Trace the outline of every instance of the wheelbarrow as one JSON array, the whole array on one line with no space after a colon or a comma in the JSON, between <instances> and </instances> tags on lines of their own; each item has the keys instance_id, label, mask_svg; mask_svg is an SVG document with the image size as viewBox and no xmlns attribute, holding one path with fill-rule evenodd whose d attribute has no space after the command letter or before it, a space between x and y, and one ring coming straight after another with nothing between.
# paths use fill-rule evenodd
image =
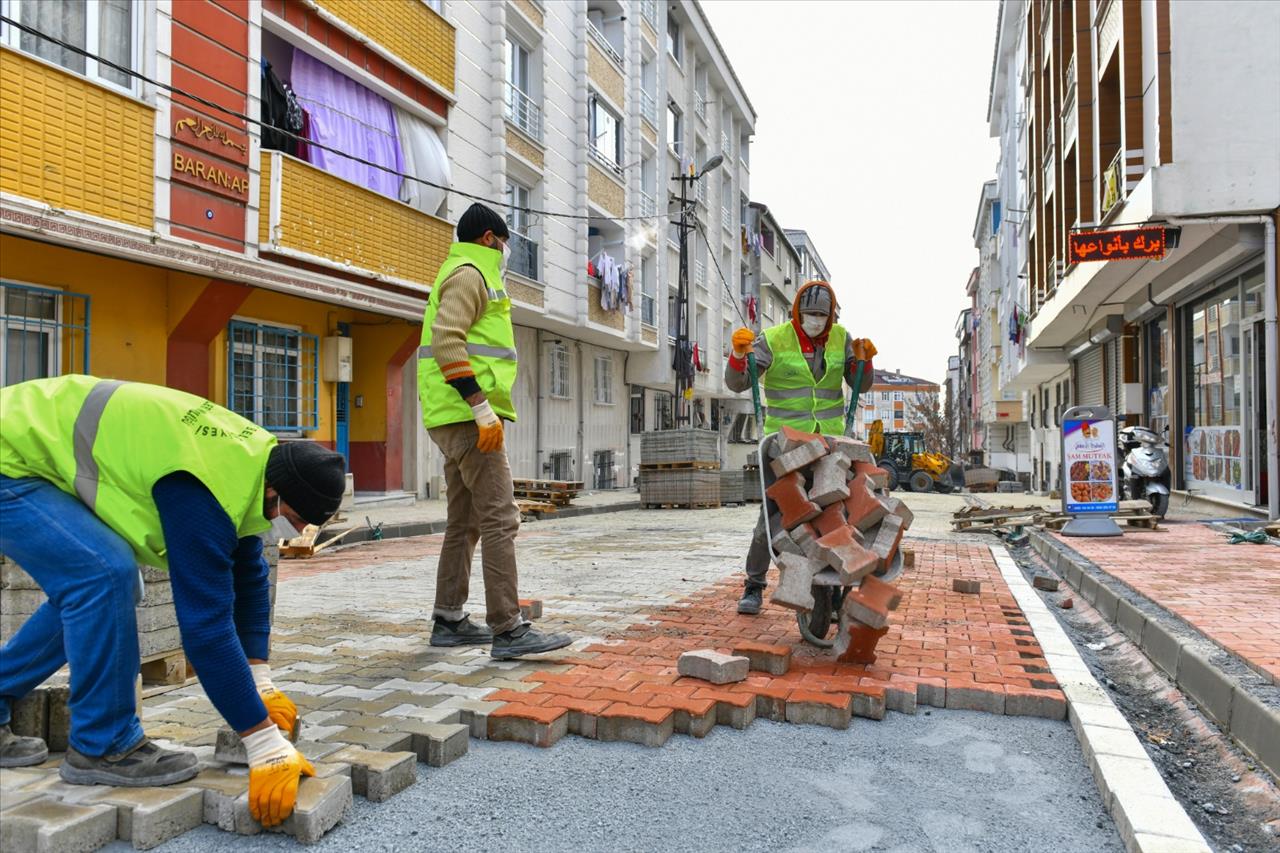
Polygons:
<instances>
[{"instance_id":1,"label":"wheelbarrow","mask_svg":"<svg viewBox=\"0 0 1280 853\"><path fill-rule=\"evenodd\" d=\"M819 648L831 648L835 641L834 623L838 631L838 615L845 599L853 587L842 584L839 574L828 566L815 574L811 589L814 605L810 610L796 612L797 625L802 638L807 642ZM758 373L754 353L750 353L747 358L752 387L753 403L760 433L757 444L758 474L760 481L762 513L767 545L772 560L776 560L778 555L774 550L768 499L765 493L764 466L767 460L765 446L770 434L765 434ZM865 362L858 361L855 371L854 391L846 414L845 435L851 434ZM885 570L875 574L890 583L902 574L903 556L900 549Z\"/></svg>"}]
</instances>

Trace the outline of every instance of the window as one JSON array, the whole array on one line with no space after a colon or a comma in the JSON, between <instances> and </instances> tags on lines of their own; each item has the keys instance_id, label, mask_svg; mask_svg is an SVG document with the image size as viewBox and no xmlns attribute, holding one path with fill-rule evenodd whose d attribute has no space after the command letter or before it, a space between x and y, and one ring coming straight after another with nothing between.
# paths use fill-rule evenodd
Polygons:
<instances>
[{"instance_id":1,"label":"window","mask_svg":"<svg viewBox=\"0 0 1280 853\"><path fill-rule=\"evenodd\" d=\"M654 429L659 430L669 430L674 429L674 413L672 405L672 393L664 391L656 391L654 395L655 403L655 410Z\"/></svg>"},{"instance_id":2,"label":"window","mask_svg":"<svg viewBox=\"0 0 1280 853\"><path fill-rule=\"evenodd\" d=\"M9 283L0 284L0 384L9 385L32 379L47 378L73 372L89 373L87 338L88 334L89 297L85 295Z\"/></svg>"},{"instance_id":3,"label":"window","mask_svg":"<svg viewBox=\"0 0 1280 853\"><path fill-rule=\"evenodd\" d=\"M271 432L299 433L318 429L318 337L293 329L232 320L228 329L228 399L232 410Z\"/></svg>"},{"instance_id":4,"label":"window","mask_svg":"<svg viewBox=\"0 0 1280 853\"><path fill-rule=\"evenodd\" d=\"M540 140L542 133L541 109L532 97L532 80L530 70L530 54L528 49L521 43L508 36L506 43L505 59L506 73L505 102L507 119L524 132Z\"/></svg>"},{"instance_id":5,"label":"window","mask_svg":"<svg viewBox=\"0 0 1280 853\"><path fill-rule=\"evenodd\" d=\"M569 385L569 358L567 346L556 342L551 348L550 361L550 392L553 397L570 398Z\"/></svg>"},{"instance_id":6,"label":"window","mask_svg":"<svg viewBox=\"0 0 1280 853\"><path fill-rule=\"evenodd\" d=\"M895 402L899 402L903 401L903 394L899 391L894 391L893 394L893 399Z\"/></svg>"},{"instance_id":7,"label":"window","mask_svg":"<svg viewBox=\"0 0 1280 853\"><path fill-rule=\"evenodd\" d=\"M639 434L644 432L645 396L644 386L632 386L630 394L630 434Z\"/></svg>"},{"instance_id":8,"label":"window","mask_svg":"<svg viewBox=\"0 0 1280 853\"><path fill-rule=\"evenodd\" d=\"M596 356L594 360L594 400L596 404L613 405L613 373L612 369L613 363L612 358L608 356Z\"/></svg>"},{"instance_id":9,"label":"window","mask_svg":"<svg viewBox=\"0 0 1280 853\"><path fill-rule=\"evenodd\" d=\"M667 110L667 141L670 148L678 154L681 152L683 136L683 118L681 112L674 102L669 102Z\"/></svg>"},{"instance_id":10,"label":"window","mask_svg":"<svg viewBox=\"0 0 1280 853\"><path fill-rule=\"evenodd\" d=\"M657 326L656 307L656 283L654 271L655 259L650 257L642 257L640 266L642 322L651 326Z\"/></svg>"},{"instance_id":11,"label":"window","mask_svg":"<svg viewBox=\"0 0 1280 853\"><path fill-rule=\"evenodd\" d=\"M890 392L882 391L880 397L882 402L886 402L890 400Z\"/></svg>"},{"instance_id":12,"label":"window","mask_svg":"<svg viewBox=\"0 0 1280 853\"><path fill-rule=\"evenodd\" d=\"M611 489L616 487L616 480L613 450L598 450L593 453L594 471L594 489Z\"/></svg>"},{"instance_id":13,"label":"window","mask_svg":"<svg viewBox=\"0 0 1280 853\"><path fill-rule=\"evenodd\" d=\"M682 34L679 24L668 16L667 27L667 37L666 42L669 55L678 63L682 60Z\"/></svg>"},{"instance_id":14,"label":"window","mask_svg":"<svg viewBox=\"0 0 1280 853\"><path fill-rule=\"evenodd\" d=\"M619 171L622 158L622 139L619 117L594 94L589 99L589 111L591 152L597 159L601 159L615 171Z\"/></svg>"},{"instance_id":15,"label":"window","mask_svg":"<svg viewBox=\"0 0 1280 853\"><path fill-rule=\"evenodd\" d=\"M83 49L88 53L125 68L134 69L135 41L134 2L130 0L66 0L57 3L45 0L9 0L0 3L0 10L6 16L49 36ZM98 61L61 47L37 35L6 26L3 41L11 46L89 78L129 91L136 89L133 77Z\"/></svg>"},{"instance_id":16,"label":"window","mask_svg":"<svg viewBox=\"0 0 1280 853\"><path fill-rule=\"evenodd\" d=\"M529 235L530 217L528 210L532 201L532 190L516 182L508 181L506 186L505 201L513 207L508 209L507 219L510 235L508 243L510 250L509 267L510 271L534 280L539 280L538 245Z\"/></svg>"}]
</instances>

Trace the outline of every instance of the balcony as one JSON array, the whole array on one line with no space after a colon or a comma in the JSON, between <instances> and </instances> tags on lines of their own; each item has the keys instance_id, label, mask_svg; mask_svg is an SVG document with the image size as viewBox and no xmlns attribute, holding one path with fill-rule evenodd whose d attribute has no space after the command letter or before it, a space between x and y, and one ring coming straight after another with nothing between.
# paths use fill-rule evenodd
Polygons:
<instances>
[{"instance_id":1,"label":"balcony","mask_svg":"<svg viewBox=\"0 0 1280 853\"><path fill-rule=\"evenodd\" d=\"M593 42L615 63L620 67L623 65L622 57L618 50L611 44L606 36L589 20L587 22L587 28Z\"/></svg>"},{"instance_id":2,"label":"balcony","mask_svg":"<svg viewBox=\"0 0 1280 853\"><path fill-rule=\"evenodd\" d=\"M643 217L651 217L656 216L657 210L655 196L643 191L639 191L639 215Z\"/></svg>"},{"instance_id":3,"label":"balcony","mask_svg":"<svg viewBox=\"0 0 1280 853\"><path fill-rule=\"evenodd\" d=\"M1097 38L1098 42L1098 69L1106 68L1113 52L1119 42L1121 26L1122 8L1122 3L1115 0L1105 0L1098 8Z\"/></svg>"},{"instance_id":4,"label":"balcony","mask_svg":"<svg viewBox=\"0 0 1280 853\"><path fill-rule=\"evenodd\" d=\"M731 231L733 230L733 215L731 210L727 208L722 208L722 224L725 229Z\"/></svg>"},{"instance_id":5,"label":"balcony","mask_svg":"<svg viewBox=\"0 0 1280 853\"><path fill-rule=\"evenodd\" d=\"M640 114L643 119L656 129L658 112L656 100L654 96L651 92L642 89L640 93Z\"/></svg>"},{"instance_id":6,"label":"balcony","mask_svg":"<svg viewBox=\"0 0 1280 853\"><path fill-rule=\"evenodd\" d=\"M657 4L656 0L640 0L639 6L641 18L653 28L656 33L657 27Z\"/></svg>"},{"instance_id":7,"label":"balcony","mask_svg":"<svg viewBox=\"0 0 1280 853\"><path fill-rule=\"evenodd\" d=\"M699 118L705 122L707 119L707 99L705 94L695 91L694 95L695 107L695 112Z\"/></svg>"},{"instance_id":8,"label":"balcony","mask_svg":"<svg viewBox=\"0 0 1280 853\"><path fill-rule=\"evenodd\" d=\"M508 270L512 272L534 281L540 280L539 256L539 244L526 236L515 231L511 231L508 245L510 252L508 263Z\"/></svg>"},{"instance_id":9,"label":"balcony","mask_svg":"<svg viewBox=\"0 0 1280 853\"><path fill-rule=\"evenodd\" d=\"M428 79L451 92L455 85L455 31L453 26L425 3L371 3L366 0L314 0L316 6L347 24Z\"/></svg>"},{"instance_id":10,"label":"balcony","mask_svg":"<svg viewBox=\"0 0 1280 853\"><path fill-rule=\"evenodd\" d=\"M707 183L705 180L699 180L695 182L695 197L696 201L706 205L708 196Z\"/></svg>"},{"instance_id":11,"label":"balcony","mask_svg":"<svg viewBox=\"0 0 1280 853\"><path fill-rule=\"evenodd\" d=\"M706 290L708 286L707 267L705 261L697 260L694 267L695 276L695 283L701 289Z\"/></svg>"},{"instance_id":12,"label":"balcony","mask_svg":"<svg viewBox=\"0 0 1280 853\"><path fill-rule=\"evenodd\" d=\"M542 142L542 121L541 108L525 93L511 83L506 82L506 117L512 124L537 141Z\"/></svg>"},{"instance_id":13,"label":"balcony","mask_svg":"<svg viewBox=\"0 0 1280 853\"><path fill-rule=\"evenodd\" d=\"M721 138L722 146L722 152L724 155L726 161L732 161L732 154L733 150L728 133L722 132Z\"/></svg>"},{"instance_id":14,"label":"balcony","mask_svg":"<svg viewBox=\"0 0 1280 853\"><path fill-rule=\"evenodd\" d=\"M1078 116L1075 89L1071 88L1067 94L1067 100L1063 110L1063 139L1064 151L1076 139Z\"/></svg>"},{"instance_id":15,"label":"balcony","mask_svg":"<svg viewBox=\"0 0 1280 853\"><path fill-rule=\"evenodd\" d=\"M1051 148L1046 155L1043 163L1042 184L1045 188L1046 198L1052 195L1056 187L1056 149Z\"/></svg>"},{"instance_id":16,"label":"balcony","mask_svg":"<svg viewBox=\"0 0 1280 853\"><path fill-rule=\"evenodd\" d=\"M329 174L305 162L276 151L263 151L261 161L259 239L263 251L284 255L350 273L422 287L430 286L452 243L453 226L444 220L421 213L412 207Z\"/></svg>"}]
</instances>

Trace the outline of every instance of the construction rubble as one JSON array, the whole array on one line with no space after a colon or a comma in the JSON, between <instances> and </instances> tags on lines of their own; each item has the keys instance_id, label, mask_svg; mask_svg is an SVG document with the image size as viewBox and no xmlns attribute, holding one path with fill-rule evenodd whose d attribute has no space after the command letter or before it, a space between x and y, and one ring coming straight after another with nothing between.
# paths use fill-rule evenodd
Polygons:
<instances>
[{"instance_id":1,"label":"construction rubble","mask_svg":"<svg viewBox=\"0 0 1280 853\"><path fill-rule=\"evenodd\" d=\"M776 480L765 492L780 512L771 518L770 529L780 577L771 602L800 612L814 609L813 584L825 572L842 587L851 587L839 611L839 628L834 648L839 661L872 664L876 645L887 631L889 612L896 609L902 597L897 587L881 578L893 575L903 536L913 521L912 511L900 500L888 494L888 474L877 466L868 445L846 437L810 434L784 427L774 442L769 463Z\"/></svg>"}]
</instances>

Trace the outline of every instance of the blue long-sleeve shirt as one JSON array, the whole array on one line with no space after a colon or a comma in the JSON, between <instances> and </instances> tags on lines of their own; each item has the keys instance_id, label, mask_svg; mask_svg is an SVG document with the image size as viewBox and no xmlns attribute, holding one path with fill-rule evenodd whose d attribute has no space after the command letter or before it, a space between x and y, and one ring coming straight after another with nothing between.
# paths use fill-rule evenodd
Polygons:
<instances>
[{"instance_id":1,"label":"blue long-sleeve shirt","mask_svg":"<svg viewBox=\"0 0 1280 853\"><path fill-rule=\"evenodd\" d=\"M238 538L234 524L210 492L194 475L179 471L158 480L152 491L164 533L174 603L184 650L214 707L236 731L244 731L260 723L268 716L253 681L247 658L267 660L270 630L270 596L268 567L263 557L261 540L255 536Z\"/></svg>"}]
</instances>

